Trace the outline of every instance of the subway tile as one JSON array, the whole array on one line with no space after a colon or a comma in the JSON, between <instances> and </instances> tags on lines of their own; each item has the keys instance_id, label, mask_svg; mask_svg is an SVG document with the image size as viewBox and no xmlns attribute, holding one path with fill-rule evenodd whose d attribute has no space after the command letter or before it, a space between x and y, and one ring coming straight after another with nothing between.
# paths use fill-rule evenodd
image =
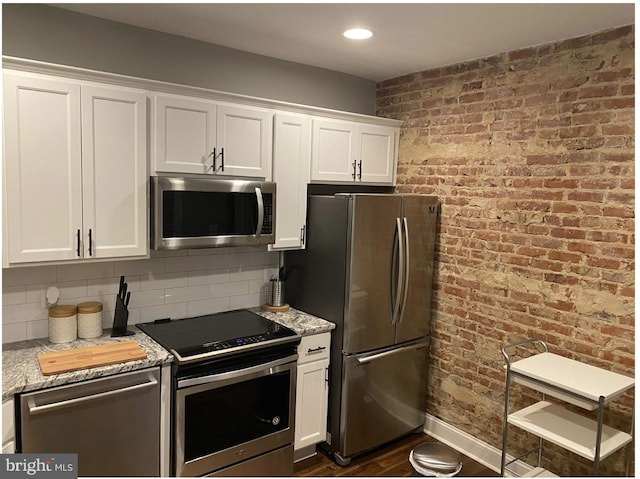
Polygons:
<instances>
[{"instance_id":1,"label":"subway tile","mask_svg":"<svg viewBox=\"0 0 640 479\"><path fill-rule=\"evenodd\" d=\"M78 298L83 298L88 295L87 286L87 282L83 280L84 281L77 281L59 282L57 286L60 292L60 303L73 303L71 300Z\"/></svg>"},{"instance_id":2,"label":"subway tile","mask_svg":"<svg viewBox=\"0 0 640 479\"><path fill-rule=\"evenodd\" d=\"M186 318L188 315L187 303L176 303L174 304L169 304L146 307L140 308L140 321L143 323L165 318L178 319Z\"/></svg>"},{"instance_id":3,"label":"subway tile","mask_svg":"<svg viewBox=\"0 0 640 479\"><path fill-rule=\"evenodd\" d=\"M164 298L166 304L175 303L195 301L208 299L210 295L210 289L209 285L201 285L199 286L172 288L165 289Z\"/></svg>"},{"instance_id":4,"label":"subway tile","mask_svg":"<svg viewBox=\"0 0 640 479\"><path fill-rule=\"evenodd\" d=\"M3 286L2 297L2 305L9 305L22 304L27 302L27 293L26 288L23 284L18 286Z\"/></svg>"},{"instance_id":5,"label":"subway tile","mask_svg":"<svg viewBox=\"0 0 640 479\"><path fill-rule=\"evenodd\" d=\"M176 272L183 272L212 269L209 266L210 263L209 256L188 256L190 257L168 258L165 259L165 272L169 273Z\"/></svg>"},{"instance_id":6,"label":"subway tile","mask_svg":"<svg viewBox=\"0 0 640 479\"><path fill-rule=\"evenodd\" d=\"M240 268L246 255L240 254L222 254L220 255L211 255L209 258L209 269L234 268L232 269Z\"/></svg>"},{"instance_id":7,"label":"subway tile","mask_svg":"<svg viewBox=\"0 0 640 479\"><path fill-rule=\"evenodd\" d=\"M252 267L245 270L239 271L234 271L229 273L229 282L247 280L253 280L257 279L264 280L264 272L263 268L256 267Z\"/></svg>"},{"instance_id":8,"label":"subway tile","mask_svg":"<svg viewBox=\"0 0 640 479\"><path fill-rule=\"evenodd\" d=\"M45 297L47 288L50 286L55 286L52 284L27 284L26 287L26 302L31 303L39 303L42 307L46 307L45 301L46 301Z\"/></svg>"},{"instance_id":9,"label":"subway tile","mask_svg":"<svg viewBox=\"0 0 640 479\"><path fill-rule=\"evenodd\" d=\"M101 297L115 295L119 292L120 282L120 277L115 277L105 278L87 281L87 295ZM127 291L136 292L141 290L141 276L130 276L125 278L125 281L127 285Z\"/></svg>"},{"instance_id":10,"label":"subway tile","mask_svg":"<svg viewBox=\"0 0 640 479\"><path fill-rule=\"evenodd\" d=\"M34 303L26 303L24 304L2 306L2 318L3 324L33 321L48 318L48 309L42 307L38 304Z\"/></svg>"},{"instance_id":11,"label":"subway tile","mask_svg":"<svg viewBox=\"0 0 640 479\"><path fill-rule=\"evenodd\" d=\"M43 266L39 267L9 268L4 268L2 271L3 286L11 286L42 283L51 282L56 282L56 266Z\"/></svg>"},{"instance_id":12,"label":"subway tile","mask_svg":"<svg viewBox=\"0 0 640 479\"><path fill-rule=\"evenodd\" d=\"M230 310L230 302L228 297L223 297L221 298L217 298L200 301L195 301L188 303L188 316L190 317L211 314Z\"/></svg>"},{"instance_id":13,"label":"subway tile","mask_svg":"<svg viewBox=\"0 0 640 479\"><path fill-rule=\"evenodd\" d=\"M154 273L162 273L165 269L165 260L162 258L154 258L152 259L126 261L120 261L114 262L114 274L119 277L121 276L125 276L125 280L128 280L127 276Z\"/></svg>"},{"instance_id":14,"label":"subway tile","mask_svg":"<svg viewBox=\"0 0 640 479\"><path fill-rule=\"evenodd\" d=\"M211 293L212 297L217 298L217 297L234 296L246 294L249 292L249 283L246 281L239 281L235 282L211 285Z\"/></svg>"},{"instance_id":15,"label":"subway tile","mask_svg":"<svg viewBox=\"0 0 640 479\"><path fill-rule=\"evenodd\" d=\"M261 299L259 294L248 294L246 295L238 296L234 296L229 298L230 302L229 306L231 310L243 308L249 308L256 307L260 306Z\"/></svg>"},{"instance_id":16,"label":"subway tile","mask_svg":"<svg viewBox=\"0 0 640 479\"><path fill-rule=\"evenodd\" d=\"M88 263L68 265L61 265L57 267L57 281L71 281L85 279L85 280L102 278L114 276L114 262L110 262Z\"/></svg>"},{"instance_id":17,"label":"subway tile","mask_svg":"<svg viewBox=\"0 0 640 479\"><path fill-rule=\"evenodd\" d=\"M279 252L261 252L257 253L250 253L247 264L252 266L256 265L265 266L269 266L278 265L279 261Z\"/></svg>"},{"instance_id":18,"label":"subway tile","mask_svg":"<svg viewBox=\"0 0 640 479\"><path fill-rule=\"evenodd\" d=\"M229 272L225 269L217 269L219 270L214 270L192 271L188 273L188 285L191 286L206 284L212 284L225 283L229 281Z\"/></svg>"},{"instance_id":19,"label":"subway tile","mask_svg":"<svg viewBox=\"0 0 640 479\"><path fill-rule=\"evenodd\" d=\"M183 273L159 273L157 274L154 273L146 275L141 275L141 290L143 291L153 289L159 289L183 287L188 286L188 277Z\"/></svg>"},{"instance_id":20,"label":"subway tile","mask_svg":"<svg viewBox=\"0 0 640 479\"><path fill-rule=\"evenodd\" d=\"M150 290L146 291L140 291L132 293L129 306L130 309L134 308L138 308L156 305L160 305L165 303L165 294L163 290Z\"/></svg>"},{"instance_id":21,"label":"subway tile","mask_svg":"<svg viewBox=\"0 0 640 479\"><path fill-rule=\"evenodd\" d=\"M18 341L22 341L27 339L27 329L26 322L18 323L3 323L2 328L2 343L9 343Z\"/></svg>"},{"instance_id":22,"label":"subway tile","mask_svg":"<svg viewBox=\"0 0 640 479\"><path fill-rule=\"evenodd\" d=\"M26 329L27 339L48 338L48 319L45 320L30 321L26 323Z\"/></svg>"}]
</instances>

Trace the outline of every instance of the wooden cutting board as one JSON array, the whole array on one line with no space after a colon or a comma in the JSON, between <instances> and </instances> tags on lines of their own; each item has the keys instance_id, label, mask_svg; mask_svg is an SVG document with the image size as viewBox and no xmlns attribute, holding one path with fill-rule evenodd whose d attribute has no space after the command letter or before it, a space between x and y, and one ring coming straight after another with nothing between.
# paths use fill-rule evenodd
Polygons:
<instances>
[{"instance_id":1,"label":"wooden cutting board","mask_svg":"<svg viewBox=\"0 0 640 479\"><path fill-rule=\"evenodd\" d=\"M43 375L52 375L95 367L120 363L136 360L144 359L148 356L135 341L125 341L110 344L79 348L58 352L38 354L37 358L41 368Z\"/></svg>"}]
</instances>

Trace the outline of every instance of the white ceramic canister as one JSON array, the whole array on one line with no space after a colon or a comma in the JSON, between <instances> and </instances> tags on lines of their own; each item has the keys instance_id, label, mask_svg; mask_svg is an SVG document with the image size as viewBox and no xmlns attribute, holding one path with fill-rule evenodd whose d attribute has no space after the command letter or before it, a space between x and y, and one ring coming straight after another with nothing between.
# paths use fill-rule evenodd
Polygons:
<instances>
[{"instance_id":1,"label":"white ceramic canister","mask_svg":"<svg viewBox=\"0 0 640 479\"><path fill-rule=\"evenodd\" d=\"M78 337L83 339L99 337L102 333L102 315L103 305L101 302L91 301L78 304L77 307L77 325Z\"/></svg>"},{"instance_id":2,"label":"white ceramic canister","mask_svg":"<svg viewBox=\"0 0 640 479\"><path fill-rule=\"evenodd\" d=\"M76 315L77 309L75 305L57 305L49 308L49 341L53 343L64 343L71 342L77 339L77 319Z\"/></svg>"}]
</instances>

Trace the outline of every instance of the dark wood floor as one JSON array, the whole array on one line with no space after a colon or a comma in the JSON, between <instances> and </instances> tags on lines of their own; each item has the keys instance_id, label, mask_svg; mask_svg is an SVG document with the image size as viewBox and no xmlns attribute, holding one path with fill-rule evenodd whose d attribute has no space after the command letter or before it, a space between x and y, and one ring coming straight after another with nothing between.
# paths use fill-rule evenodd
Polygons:
<instances>
[{"instance_id":1,"label":"dark wood floor","mask_svg":"<svg viewBox=\"0 0 640 479\"><path fill-rule=\"evenodd\" d=\"M313 457L295 463L293 477L368 476L406 477L414 475L408 459L410 451L416 446L424 442L436 442L436 440L424 434L413 434L405 438L383 447L353 459L347 467L340 467L321 450ZM458 476L467 477L498 477L499 474L463 455L462 459L463 467Z\"/></svg>"}]
</instances>

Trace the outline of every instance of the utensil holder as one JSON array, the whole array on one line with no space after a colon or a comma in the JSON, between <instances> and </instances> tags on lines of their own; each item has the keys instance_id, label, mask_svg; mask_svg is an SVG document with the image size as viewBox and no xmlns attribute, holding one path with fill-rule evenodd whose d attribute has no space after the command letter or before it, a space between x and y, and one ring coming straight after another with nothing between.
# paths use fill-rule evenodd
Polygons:
<instances>
[{"instance_id":1,"label":"utensil holder","mask_svg":"<svg viewBox=\"0 0 640 479\"><path fill-rule=\"evenodd\" d=\"M279 307L284 305L284 281L277 279L271 279L271 290L270 305Z\"/></svg>"}]
</instances>

